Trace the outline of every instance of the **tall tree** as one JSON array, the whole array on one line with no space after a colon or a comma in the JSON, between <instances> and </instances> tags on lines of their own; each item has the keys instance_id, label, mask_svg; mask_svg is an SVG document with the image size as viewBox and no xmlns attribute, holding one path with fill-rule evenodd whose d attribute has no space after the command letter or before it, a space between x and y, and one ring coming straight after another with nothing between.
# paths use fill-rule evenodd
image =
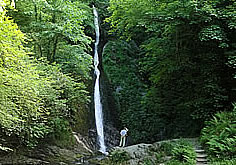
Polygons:
<instances>
[{"instance_id":1,"label":"tall tree","mask_svg":"<svg viewBox=\"0 0 236 165\"><path fill-rule=\"evenodd\" d=\"M34 56L37 58L46 57L49 62L52 63L56 62L61 64L64 72L72 74L76 78L81 78L85 80L90 77L89 72L91 68L92 57L88 54L91 50L89 45L91 42L91 38L86 35L84 31L86 26L91 29L92 21L92 12L89 6L81 1L61 0L36 0L24 0L16 2L16 7L17 11L11 13L22 30L24 32L28 35L29 39L28 46L33 48Z\"/></svg>"}]
</instances>

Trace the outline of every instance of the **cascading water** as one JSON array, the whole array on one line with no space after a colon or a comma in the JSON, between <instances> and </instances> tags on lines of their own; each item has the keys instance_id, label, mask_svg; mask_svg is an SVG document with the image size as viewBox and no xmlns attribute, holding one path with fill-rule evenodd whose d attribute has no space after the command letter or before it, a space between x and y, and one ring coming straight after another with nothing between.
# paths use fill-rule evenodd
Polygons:
<instances>
[{"instance_id":1,"label":"cascading water","mask_svg":"<svg viewBox=\"0 0 236 165\"><path fill-rule=\"evenodd\" d=\"M94 96L95 112L95 116L96 126L98 137L100 149L98 150L100 151L105 154L106 154L106 148L104 140L104 136L103 121L103 117L101 100L100 93L99 84L100 72L98 68L99 63L98 50L99 39L100 35L99 32L98 15L96 8L93 5L94 20L96 36L96 39L94 51L94 63L96 79L95 83L94 92Z\"/></svg>"}]
</instances>

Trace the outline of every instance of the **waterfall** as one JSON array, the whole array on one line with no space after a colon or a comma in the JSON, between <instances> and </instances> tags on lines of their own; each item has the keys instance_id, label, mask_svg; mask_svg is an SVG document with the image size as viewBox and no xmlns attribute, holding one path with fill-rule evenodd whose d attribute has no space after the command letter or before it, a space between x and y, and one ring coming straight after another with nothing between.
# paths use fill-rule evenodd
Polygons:
<instances>
[{"instance_id":1,"label":"waterfall","mask_svg":"<svg viewBox=\"0 0 236 165\"><path fill-rule=\"evenodd\" d=\"M101 100L100 93L99 84L100 72L98 68L99 62L98 50L99 38L100 34L99 33L98 14L96 9L93 5L94 21L96 35L96 39L94 51L94 63L96 79L95 83L94 92L94 96L95 112L95 116L96 126L98 137L99 144L100 148L99 151L100 151L105 154L106 154L106 148L104 140L104 136L103 121L103 117Z\"/></svg>"}]
</instances>

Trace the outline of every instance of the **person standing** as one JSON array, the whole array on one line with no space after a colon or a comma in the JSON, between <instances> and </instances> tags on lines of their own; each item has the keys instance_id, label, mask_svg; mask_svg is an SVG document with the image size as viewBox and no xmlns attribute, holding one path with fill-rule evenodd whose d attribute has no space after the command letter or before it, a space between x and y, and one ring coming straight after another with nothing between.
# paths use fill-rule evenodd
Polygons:
<instances>
[{"instance_id":1,"label":"person standing","mask_svg":"<svg viewBox=\"0 0 236 165\"><path fill-rule=\"evenodd\" d=\"M124 129L123 128L120 132L121 137L119 147L124 147L126 142L126 138L128 130L125 126Z\"/></svg>"}]
</instances>

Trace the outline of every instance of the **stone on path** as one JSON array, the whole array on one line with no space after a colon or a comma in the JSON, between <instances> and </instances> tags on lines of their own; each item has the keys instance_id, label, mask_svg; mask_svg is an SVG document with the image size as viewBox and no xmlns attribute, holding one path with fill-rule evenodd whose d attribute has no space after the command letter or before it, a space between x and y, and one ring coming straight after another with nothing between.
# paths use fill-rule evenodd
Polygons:
<instances>
[{"instance_id":1,"label":"stone on path","mask_svg":"<svg viewBox=\"0 0 236 165\"><path fill-rule=\"evenodd\" d=\"M195 146L196 158L196 165L207 165L207 155L205 154L205 150L201 149L201 146Z\"/></svg>"}]
</instances>

